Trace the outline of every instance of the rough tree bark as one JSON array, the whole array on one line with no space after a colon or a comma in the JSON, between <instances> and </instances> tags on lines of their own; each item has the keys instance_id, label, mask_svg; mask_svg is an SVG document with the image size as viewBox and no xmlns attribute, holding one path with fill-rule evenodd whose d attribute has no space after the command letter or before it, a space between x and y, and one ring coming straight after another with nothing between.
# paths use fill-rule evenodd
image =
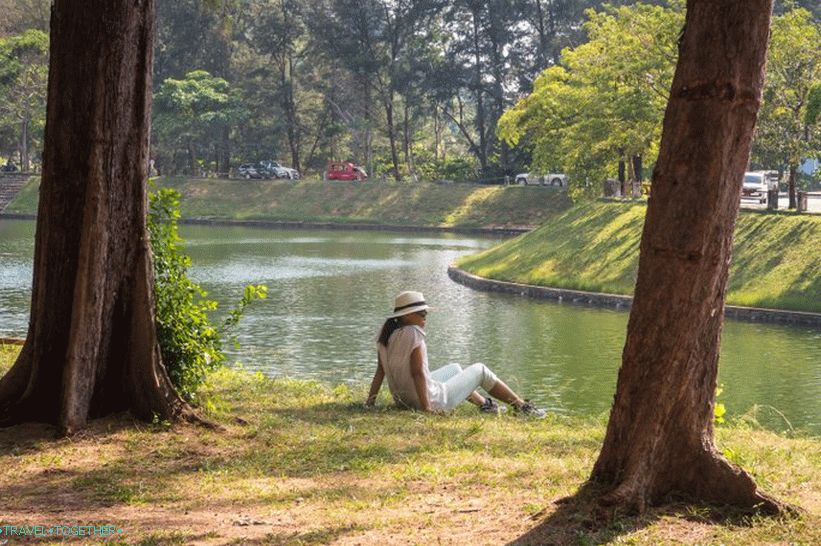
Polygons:
<instances>
[{"instance_id":1,"label":"rough tree bark","mask_svg":"<svg viewBox=\"0 0 821 546\"><path fill-rule=\"evenodd\" d=\"M796 191L797 183L798 164L792 162L788 167L789 171L788 180L788 208L793 209L797 208L797 195Z\"/></svg>"},{"instance_id":2,"label":"rough tree bark","mask_svg":"<svg viewBox=\"0 0 821 546\"><path fill-rule=\"evenodd\" d=\"M52 9L49 84L43 167L36 234L31 316L26 342L14 366L0 381L0 423L6 425L30 420L54 423L64 435L84 427L88 418L127 409L140 418L194 416L189 407L178 397L161 362L154 321L152 264L146 228L146 180L148 163L154 8L153 0L56 0Z\"/></svg>"},{"instance_id":3,"label":"rough tree bark","mask_svg":"<svg viewBox=\"0 0 821 546\"><path fill-rule=\"evenodd\" d=\"M641 242L638 276L615 398L603 446L590 480L605 485L601 504L641 512L649 504L660 503L672 494L702 501L773 512L783 507L758 490L751 476L719 455L713 441L713 416L720 334L723 320L725 290L743 173L747 164L753 130L760 101L772 0L688 0L685 29L680 44L680 55L665 116L659 159L653 174L653 187Z\"/></svg>"}]
</instances>

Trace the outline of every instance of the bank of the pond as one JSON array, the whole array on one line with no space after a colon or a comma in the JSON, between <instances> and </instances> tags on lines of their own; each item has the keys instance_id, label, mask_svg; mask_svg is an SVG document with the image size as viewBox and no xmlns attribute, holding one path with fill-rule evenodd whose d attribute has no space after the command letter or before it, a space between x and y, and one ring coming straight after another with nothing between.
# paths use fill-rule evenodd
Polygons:
<instances>
[{"instance_id":1,"label":"bank of the pond","mask_svg":"<svg viewBox=\"0 0 821 546\"><path fill-rule=\"evenodd\" d=\"M347 227L385 227L421 229L529 229L571 206L567 193L552 187L484 186L460 184L404 183L371 181L362 183L349 182L197 179L163 177L154 181L155 186L173 188L182 193L181 212L184 219L204 221L241 221L281 227L331 227L337 225ZM34 177L5 210L10 214L32 215L36 212L39 180Z\"/></svg>"},{"instance_id":2,"label":"bank of the pond","mask_svg":"<svg viewBox=\"0 0 821 546\"><path fill-rule=\"evenodd\" d=\"M423 543L488 544L724 543L728 544L821 543L821 438L770 433L743 419L717 429L717 442L726 455L749 471L767 491L808 511L798 519L734 518L715 524L712 517L728 513L680 504L636 518L618 517L609 524L598 525L581 510L562 510L554 501L574 493L589 474L605 432L602 420L566 418L553 415L542 421L481 415L468 406L445 418L391 409L385 392L376 410L363 409L364 388L333 387L314 382L264 378L261 374L225 369L213 374L201 394L206 397L206 415L224 428L218 431L186 425L144 424L120 415L92 422L87 432L70 439L56 439L48 425L24 425L0 430L0 481L4 484L4 508L0 525L113 525L123 531L112 544L326 544L394 544ZM0 345L0 374L6 371L19 348Z\"/></svg>"},{"instance_id":3,"label":"bank of the pond","mask_svg":"<svg viewBox=\"0 0 821 546\"><path fill-rule=\"evenodd\" d=\"M631 295L635 283L640 241L646 205L638 203L599 202L575 206L552 217L535 230L483 252L460 259L455 265L471 274L489 279L529 285L620 295ZM821 216L785 213L740 212L737 222L727 296L727 304L742 307L789 310L814 313L821 311Z\"/></svg>"},{"instance_id":4,"label":"bank of the pond","mask_svg":"<svg viewBox=\"0 0 821 546\"><path fill-rule=\"evenodd\" d=\"M556 288L489 279L468 273L454 266L449 266L447 275L454 281L474 289L489 292L505 293L537 299L551 300L566 303L621 309L628 309L632 304L632 296ZM815 313L774 309L756 308L725 305L725 317L752 322L763 322L816 327L821 329L821 313Z\"/></svg>"}]
</instances>

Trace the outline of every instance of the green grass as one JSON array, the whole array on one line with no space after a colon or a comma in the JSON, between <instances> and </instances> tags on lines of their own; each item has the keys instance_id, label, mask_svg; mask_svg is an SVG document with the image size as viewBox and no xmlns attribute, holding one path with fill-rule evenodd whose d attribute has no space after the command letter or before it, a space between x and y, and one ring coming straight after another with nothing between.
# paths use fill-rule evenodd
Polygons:
<instances>
[{"instance_id":1,"label":"green grass","mask_svg":"<svg viewBox=\"0 0 821 546\"><path fill-rule=\"evenodd\" d=\"M571 205L566 193L551 188L454 185L371 182L359 183L311 181L294 182L280 181L161 178L156 181L157 187L173 187L182 193L181 211L184 218L387 224L410 226L477 227L529 226L536 225ZM8 206L8 212L35 214L37 206L39 179L33 179Z\"/></svg>"},{"instance_id":2,"label":"green grass","mask_svg":"<svg viewBox=\"0 0 821 546\"><path fill-rule=\"evenodd\" d=\"M482 253L462 258L457 264L465 270L486 278L562 288L631 295L635 282L638 260L639 244L646 208L645 204L595 202L578 205L550 218L536 230L505 242ZM738 216L726 303L736 305L821 312L821 216L785 213L741 212Z\"/></svg>"},{"instance_id":3,"label":"green grass","mask_svg":"<svg viewBox=\"0 0 821 546\"><path fill-rule=\"evenodd\" d=\"M35 425L0 430L0 482L14 485L5 499L0 524L25 521L52 522L53 499L71 499L58 516L61 522L72 522L81 514L94 513L127 531L120 544L186 544L206 535L219 544L244 543L233 533L258 530L255 544L323 544L336 540L364 543L387 543L402 535L409 542L507 543L537 528L542 538L532 543L608 544L709 543L746 544L777 543L816 544L821 542L821 439L797 434L776 434L762 429L748 417L717 428L717 443L748 470L765 490L808 511L799 518L781 519L735 516L725 511L681 503L637 517L620 516L604 526L581 518L557 519L555 499L573 494L588 476L604 435L603 420L552 415L540 422L482 415L468 406L445 418L392 409L384 392L376 409L364 410L365 385L352 388L284 378L272 379L240 370L223 369L213 374L204 390L207 417L223 426L221 431L186 425L135 423L123 415L92 422L88 430L73 439L54 439L50 429ZM9 367L19 347L0 347L0 374ZM265 520L268 526L236 526L231 519Z\"/></svg>"},{"instance_id":4,"label":"green grass","mask_svg":"<svg viewBox=\"0 0 821 546\"><path fill-rule=\"evenodd\" d=\"M4 211L8 213L27 214L36 214L39 198L39 188L40 176L31 176L26 184L12 201L8 205Z\"/></svg>"}]
</instances>

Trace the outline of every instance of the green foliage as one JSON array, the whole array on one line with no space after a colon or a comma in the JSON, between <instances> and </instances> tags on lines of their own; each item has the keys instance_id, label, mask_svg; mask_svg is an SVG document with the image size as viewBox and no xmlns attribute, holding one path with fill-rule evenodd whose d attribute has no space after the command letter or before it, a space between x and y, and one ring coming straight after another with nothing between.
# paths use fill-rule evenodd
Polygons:
<instances>
[{"instance_id":1,"label":"green foliage","mask_svg":"<svg viewBox=\"0 0 821 546\"><path fill-rule=\"evenodd\" d=\"M197 170L197 148L210 149L222 136L222 130L238 119L243 111L238 98L225 79L213 76L209 72L202 70L188 72L183 80L169 78L162 82L154 96L153 119L153 128L156 138L156 145L165 147L169 151L183 149L187 150L189 162L188 167L193 175Z\"/></svg>"},{"instance_id":2,"label":"green foliage","mask_svg":"<svg viewBox=\"0 0 821 546\"><path fill-rule=\"evenodd\" d=\"M457 181L472 181L479 178L479 165L475 158L467 156L457 156L453 157L449 156L444 159L440 158L434 158L432 154L420 153L416 159L416 173L419 180L426 181L448 180Z\"/></svg>"},{"instance_id":3,"label":"green foliage","mask_svg":"<svg viewBox=\"0 0 821 546\"><path fill-rule=\"evenodd\" d=\"M195 402L197 390L203 382L207 373L222 365L226 358L223 350L224 336L229 335L240 319L246 306L256 299L264 299L268 293L265 286L248 285L239 303L219 327L213 324L210 316L217 308L217 302L206 298L207 293L189 278L187 273L192 261L181 250L182 241L177 230L180 193L170 189L162 189L150 195L150 209L148 219L148 226L154 258L156 321L159 341L164 362L173 383L181 395L188 401Z\"/></svg>"},{"instance_id":4,"label":"green foliage","mask_svg":"<svg viewBox=\"0 0 821 546\"><path fill-rule=\"evenodd\" d=\"M45 122L45 106L48 69L48 53L49 41L47 33L37 30L27 30L23 34L0 39L0 132L13 135L14 148L23 150L40 143ZM8 143L4 142L0 146L10 147ZM26 170L29 165L22 165Z\"/></svg>"},{"instance_id":5,"label":"green foliage","mask_svg":"<svg viewBox=\"0 0 821 546\"><path fill-rule=\"evenodd\" d=\"M762 105L759 113L753 150L753 159L759 164L767 168L796 169L803 159L821 156L821 124L819 118L821 103L821 26L807 10L798 8L773 18Z\"/></svg>"},{"instance_id":6,"label":"green foliage","mask_svg":"<svg viewBox=\"0 0 821 546\"><path fill-rule=\"evenodd\" d=\"M603 12L587 11L588 21L584 24L590 41L575 48L563 50L561 65L548 68L535 80L533 92L505 113L499 121L498 135L511 145L522 143L531 150L533 157L532 169L538 172L565 172L571 175L571 191L577 195L585 193L599 194L601 180L615 175L617 163L639 155L646 165L652 163L657 153L662 121L677 56L676 40L683 23L683 6L681 2L671 2L671 7L638 4L622 7L606 7Z\"/></svg>"},{"instance_id":7,"label":"green foliage","mask_svg":"<svg viewBox=\"0 0 821 546\"><path fill-rule=\"evenodd\" d=\"M717 401L714 406L714 424L718 425L724 423L725 421L724 417L726 413L726 408L724 404ZM722 394L723 390L723 385L716 386L715 396L716 400Z\"/></svg>"}]
</instances>

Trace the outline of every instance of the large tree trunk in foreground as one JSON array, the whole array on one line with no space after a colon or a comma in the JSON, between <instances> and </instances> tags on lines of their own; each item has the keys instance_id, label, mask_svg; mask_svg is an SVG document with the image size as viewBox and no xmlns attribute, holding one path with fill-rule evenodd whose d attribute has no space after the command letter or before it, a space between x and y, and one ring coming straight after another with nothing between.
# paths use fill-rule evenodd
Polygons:
<instances>
[{"instance_id":1,"label":"large tree trunk in foreground","mask_svg":"<svg viewBox=\"0 0 821 546\"><path fill-rule=\"evenodd\" d=\"M52 10L50 67L43 170L37 223L31 315L27 340L13 368L0 381L0 423L7 425L23 421L43 421L57 424L62 433L71 433L84 425L89 417L127 409L139 417L190 415L190 410L175 393L162 364L154 325L152 264L145 223L154 8L152 0L57 0Z\"/></svg>"},{"instance_id":2,"label":"large tree trunk in foreground","mask_svg":"<svg viewBox=\"0 0 821 546\"><path fill-rule=\"evenodd\" d=\"M590 479L606 486L600 502L642 512L647 504L662 502L670 494L708 502L777 512L780 505L758 491L749 474L722 458L713 442L713 410L726 281L743 174L746 167L762 86L772 0L689 0L679 59L665 117L659 158L653 176L653 187L643 232L637 282L617 388L604 444Z\"/></svg>"}]
</instances>

